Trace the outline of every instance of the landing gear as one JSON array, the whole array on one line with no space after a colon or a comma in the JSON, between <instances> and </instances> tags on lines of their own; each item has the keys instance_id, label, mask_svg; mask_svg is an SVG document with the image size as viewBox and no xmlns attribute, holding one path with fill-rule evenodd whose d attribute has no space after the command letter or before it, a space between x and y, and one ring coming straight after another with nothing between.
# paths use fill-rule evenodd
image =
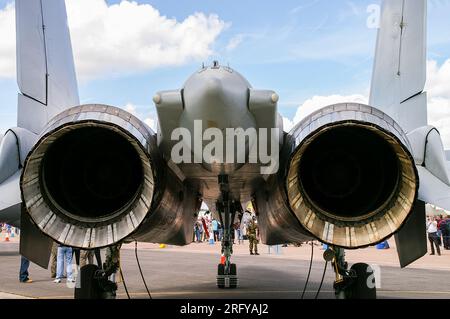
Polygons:
<instances>
[{"instance_id":1,"label":"landing gear","mask_svg":"<svg viewBox=\"0 0 450 319\"><path fill-rule=\"evenodd\" d=\"M374 272L368 264L361 263L355 264L348 271L348 264L345 260L345 252L343 248L331 247L324 253L324 257L327 261L331 261L336 275L336 279L334 285L335 294L337 299L376 299L376 289Z\"/></svg>"},{"instance_id":2,"label":"landing gear","mask_svg":"<svg viewBox=\"0 0 450 319\"><path fill-rule=\"evenodd\" d=\"M223 226L223 236L221 244L222 246L221 252L225 259L224 263L218 265L217 285L219 289L229 288L233 289L238 287L237 269L236 264L231 264L231 257L233 253L233 228L232 228L236 212L241 204L231 200L230 195L228 179L228 175L220 175L218 180L221 192L221 198L216 202L217 210L219 214L221 223Z\"/></svg>"},{"instance_id":3,"label":"landing gear","mask_svg":"<svg viewBox=\"0 0 450 319\"><path fill-rule=\"evenodd\" d=\"M75 299L116 299L117 284L109 279L110 276L116 272L119 266L119 262L115 259L121 246L115 246L113 247L109 247L109 253L104 264L102 265L100 254L100 250L96 249L95 254L97 261L97 265L89 264L81 268L77 280L74 296ZM75 253L77 267L80 263L80 253L79 251Z\"/></svg>"},{"instance_id":4,"label":"landing gear","mask_svg":"<svg viewBox=\"0 0 450 319\"><path fill-rule=\"evenodd\" d=\"M351 271L355 273L357 278L351 287L349 294L351 299L376 299L376 290L374 273L370 266L366 264L362 263L357 263L359 264L355 264L351 267Z\"/></svg>"},{"instance_id":5,"label":"landing gear","mask_svg":"<svg viewBox=\"0 0 450 319\"><path fill-rule=\"evenodd\" d=\"M221 264L218 265L218 269L217 284L218 288L223 289L228 288L233 289L237 288L238 285L237 270L236 264L230 264L229 274L227 276L225 273L225 265Z\"/></svg>"}]
</instances>

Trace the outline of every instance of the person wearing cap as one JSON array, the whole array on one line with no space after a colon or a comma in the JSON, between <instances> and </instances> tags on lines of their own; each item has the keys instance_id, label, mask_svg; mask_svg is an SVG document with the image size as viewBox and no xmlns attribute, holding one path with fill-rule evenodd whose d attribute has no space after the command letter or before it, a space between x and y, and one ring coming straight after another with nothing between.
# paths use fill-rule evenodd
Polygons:
<instances>
[{"instance_id":1,"label":"person wearing cap","mask_svg":"<svg viewBox=\"0 0 450 319\"><path fill-rule=\"evenodd\" d=\"M247 227L247 236L249 241L249 245L250 255L259 255L257 247L258 241L258 234L259 236L258 226L256 221L256 217L254 216L249 223Z\"/></svg>"}]
</instances>

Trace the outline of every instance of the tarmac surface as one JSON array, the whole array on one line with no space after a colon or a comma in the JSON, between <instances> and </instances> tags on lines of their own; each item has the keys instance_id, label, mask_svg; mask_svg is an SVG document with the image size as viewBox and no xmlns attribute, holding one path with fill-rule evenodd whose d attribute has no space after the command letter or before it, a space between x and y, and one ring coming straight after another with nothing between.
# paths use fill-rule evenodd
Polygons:
<instances>
[{"instance_id":1,"label":"tarmac surface","mask_svg":"<svg viewBox=\"0 0 450 319\"><path fill-rule=\"evenodd\" d=\"M140 243L138 253L141 266L150 291L153 298L176 299L265 299L269 298L300 299L308 272L311 250L311 246L281 248L281 254L276 254L274 250L269 255L267 246L259 245L260 256L249 256L247 245L235 245L235 253L232 261L238 265L239 288L232 290L219 290L216 286L216 272L220 257L220 245L196 244L185 247L176 247L172 246L162 249L157 245ZM391 250L377 250L373 248L347 252L347 260L350 264L358 262L367 262L379 270L377 276L380 287L377 292L379 298L414 299L450 299L450 251L444 251L442 256L426 256L406 269L399 269L395 248L391 244ZM73 289L64 282L55 285L50 277L49 271L32 264L29 271L34 282L30 284L19 283L18 274L20 263L18 238L14 238L11 242L0 242L0 299L30 298L51 299L73 299ZM134 244L123 246L121 253L122 267L126 285L132 298L144 299L149 298L139 272L134 251ZM314 249L314 259L310 282L304 299L311 299L315 297L322 277L324 266L322 247L317 245ZM318 298L334 298L332 287L334 272L328 267L323 286ZM118 298L127 298L123 284L119 283Z\"/></svg>"}]
</instances>

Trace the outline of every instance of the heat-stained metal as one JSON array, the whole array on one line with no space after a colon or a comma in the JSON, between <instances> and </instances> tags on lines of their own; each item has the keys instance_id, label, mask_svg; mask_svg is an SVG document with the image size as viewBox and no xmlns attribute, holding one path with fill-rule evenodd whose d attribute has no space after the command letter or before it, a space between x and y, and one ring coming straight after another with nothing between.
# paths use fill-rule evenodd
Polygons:
<instances>
[{"instance_id":1,"label":"heat-stained metal","mask_svg":"<svg viewBox=\"0 0 450 319\"><path fill-rule=\"evenodd\" d=\"M85 105L66 110L49 122L32 151L26 159L20 183L23 201L30 216L39 229L61 244L83 248L93 248L111 245L122 240L135 231L145 218L151 207L154 193L156 169L150 155L156 146L156 140L152 131L134 116L118 108L104 105ZM120 176L124 182L130 183L130 187L118 195L123 197L122 201L117 200L117 190L124 185L115 185L108 190L108 183L115 182L115 176ZM121 150L131 154L123 160L138 158L137 172L127 170L133 162L116 163L117 158L122 158ZM58 141L71 135L75 138L64 141L64 149L58 149L52 156L52 148L57 147ZM96 151L103 152L108 149L108 145L101 145L106 139L115 142L108 154L97 154ZM82 187L87 196L78 199L73 193L77 193L78 186ZM128 145L129 149L117 148L118 143ZM97 145L98 150L87 148L86 144ZM72 162L74 157L80 156L79 161ZM100 171L110 166L111 171ZM130 174L142 174L136 178ZM73 175L74 170L81 176ZM70 190L73 194L67 194L66 190Z\"/></svg>"},{"instance_id":2,"label":"heat-stained metal","mask_svg":"<svg viewBox=\"0 0 450 319\"><path fill-rule=\"evenodd\" d=\"M397 123L384 113L366 105L356 104L337 104L325 108L313 114L297 125L293 131L294 151L291 158L286 180L286 188L289 205L304 228L322 242L347 248L357 248L375 244L386 239L400 229L410 214L417 198L419 181L418 175L407 138ZM346 140L347 133L352 135L352 139Z\"/></svg>"}]
</instances>

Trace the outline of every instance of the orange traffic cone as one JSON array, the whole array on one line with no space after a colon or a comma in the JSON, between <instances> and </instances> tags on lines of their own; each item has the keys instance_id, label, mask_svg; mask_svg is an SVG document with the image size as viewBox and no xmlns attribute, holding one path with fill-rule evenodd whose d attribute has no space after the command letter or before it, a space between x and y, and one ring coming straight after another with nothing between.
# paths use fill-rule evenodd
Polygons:
<instances>
[{"instance_id":1,"label":"orange traffic cone","mask_svg":"<svg viewBox=\"0 0 450 319\"><path fill-rule=\"evenodd\" d=\"M10 241L9 236L8 232L7 234L6 232L5 242L9 242Z\"/></svg>"}]
</instances>

